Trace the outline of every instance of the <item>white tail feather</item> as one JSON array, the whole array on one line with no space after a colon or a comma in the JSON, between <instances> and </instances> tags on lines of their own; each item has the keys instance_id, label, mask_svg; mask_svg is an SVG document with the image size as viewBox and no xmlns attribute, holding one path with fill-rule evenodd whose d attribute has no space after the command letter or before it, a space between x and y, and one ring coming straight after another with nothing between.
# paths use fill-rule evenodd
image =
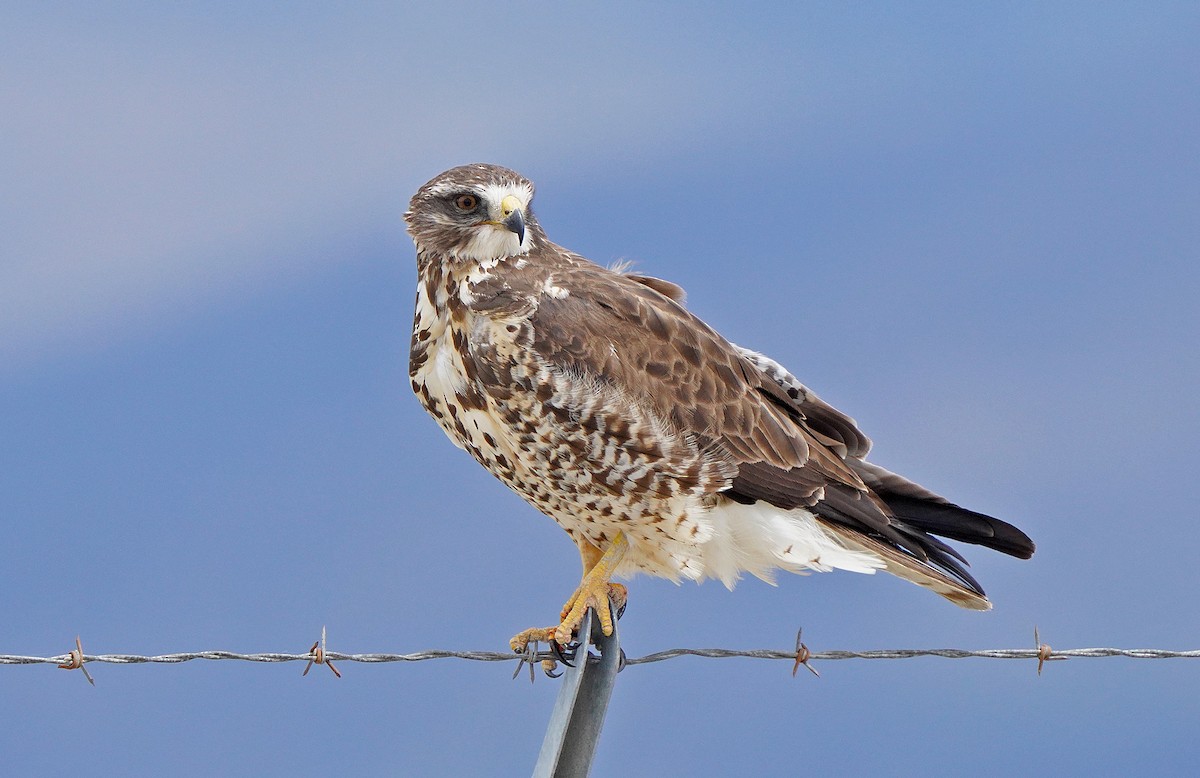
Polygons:
<instances>
[{"instance_id":1,"label":"white tail feather","mask_svg":"<svg viewBox=\"0 0 1200 778\"><path fill-rule=\"evenodd\" d=\"M725 501L710 509L702 518L713 530L711 538L701 546L702 576L720 579L729 589L733 587L742 572L747 572L769 583L773 583L774 571L780 569L793 573L822 572L838 569L870 574L887 566L884 559L867 549L849 547L806 509L784 510L763 502L747 505Z\"/></svg>"}]
</instances>

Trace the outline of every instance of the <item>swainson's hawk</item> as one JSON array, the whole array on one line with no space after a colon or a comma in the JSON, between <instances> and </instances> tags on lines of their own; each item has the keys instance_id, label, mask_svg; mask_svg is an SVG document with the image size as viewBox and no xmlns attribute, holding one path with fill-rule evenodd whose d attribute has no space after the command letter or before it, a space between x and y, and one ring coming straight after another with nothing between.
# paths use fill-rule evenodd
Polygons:
<instances>
[{"instance_id":1,"label":"swainson's hawk","mask_svg":"<svg viewBox=\"0 0 1200 778\"><path fill-rule=\"evenodd\" d=\"M682 289L659 279L606 269L548 240L531 211L534 185L511 169L475 163L445 171L419 189L404 216L417 249L418 283L410 362L412 388L452 441L569 533L581 553L584 577L554 627L524 631L513 639L518 651L535 639L567 644L589 606L596 608L606 635L612 631L609 597L623 605L626 592L612 577L642 572L675 580L717 578L730 587L744 571L769 581L774 571L885 570L934 591L962 607L983 610L991 606L959 553L933 535L981 545L1021 558L1030 558L1035 546L1023 532L1008 523L965 509L865 459L870 443L850 418L827 405L774 360L729 342L684 307Z\"/></svg>"}]
</instances>

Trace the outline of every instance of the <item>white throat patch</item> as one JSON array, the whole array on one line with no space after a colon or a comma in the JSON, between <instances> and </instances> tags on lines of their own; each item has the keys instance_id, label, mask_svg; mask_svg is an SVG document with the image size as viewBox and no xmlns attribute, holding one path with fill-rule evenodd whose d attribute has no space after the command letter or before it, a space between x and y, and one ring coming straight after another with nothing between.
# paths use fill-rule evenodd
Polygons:
<instances>
[{"instance_id":1,"label":"white throat patch","mask_svg":"<svg viewBox=\"0 0 1200 778\"><path fill-rule=\"evenodd\" d=\"M490 267L502 260L527 253L530 247L531 235L527 232L523 241L518 241L518 236L501 226L491 225L481 225L476 231L474 237L461 248L450 255L454 258L478 261L483 267Z\"/></svg>"}]
</instances>

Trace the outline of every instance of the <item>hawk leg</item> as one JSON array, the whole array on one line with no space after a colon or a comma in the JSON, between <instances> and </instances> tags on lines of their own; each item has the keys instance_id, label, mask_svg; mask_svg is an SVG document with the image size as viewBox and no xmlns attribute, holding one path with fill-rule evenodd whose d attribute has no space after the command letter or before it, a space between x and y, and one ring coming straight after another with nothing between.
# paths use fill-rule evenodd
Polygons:
<instances>
[{"instance_id":1,"label":"hawk leg","mask_svg":"<svg viewBox=\"0 0 1200 778\"><path fill-rule=\"evenodd\" d=\"M584 539L579 546L584 573L580 584L561 611L559 624L551 627L526 629L510 639L510 645L515 652L524 653L530 643L553 641L561 646L569 645L589 608L596 611L604 635L613 634L614 605L618 618L627 600L627 588L610 580L628 548L628 541L623 533L619 532L604 552Z\"/></svg>"}]
</instances>

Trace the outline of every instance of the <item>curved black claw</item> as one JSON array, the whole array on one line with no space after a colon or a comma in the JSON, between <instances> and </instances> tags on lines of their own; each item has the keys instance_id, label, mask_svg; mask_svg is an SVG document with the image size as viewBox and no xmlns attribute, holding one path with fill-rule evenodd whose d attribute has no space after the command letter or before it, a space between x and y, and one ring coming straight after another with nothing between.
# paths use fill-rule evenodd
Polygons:
<instances>
[{"instance_id":1,"label":"curved black claw","mask_svg":"<svg viewBox=\"0 0 1200 778\"><path fill-rule=\"evenodd\" d=\"M623 615L625 611L628 604L628 599L620 605L620 607L616 610L615 617L618 621Z\"/></svg>"},{"instance_id":2,"label":"curved black claw","mask_svg":"<svg viewBox=\"0 0 1200 778\"><path fill-rule=\"evenodd\" d=\"M557 668L557 663L553 660L542 660L542 669L546 676L550 678L558 678L563 675L564 671L554 672Z\"/></svg>"},{"instance_id":3,"label":"curved black claw","mask_svg":"<svg viewBox=\"0 0 1200 778\"><path fill-rule=\"evenodd\" d=\"M625 669L627 665L627 656L623 648L620 648L619 651L618 663L618 667L617 671L618 673Z\"/></svg>"},{"instance_id":4,"label":"curved black claw","mask_svg":"<svg viewBox=\"0 0 1200 778\"><path fill-rule=\"evenodd\" d=\"M568 667L575 668L574 661L576 657L579 646L578 642L574 641L564 647L559 645L556 640L550 639L550 650L556 660L560 661Z\"/></svg>"}]
</instances>

